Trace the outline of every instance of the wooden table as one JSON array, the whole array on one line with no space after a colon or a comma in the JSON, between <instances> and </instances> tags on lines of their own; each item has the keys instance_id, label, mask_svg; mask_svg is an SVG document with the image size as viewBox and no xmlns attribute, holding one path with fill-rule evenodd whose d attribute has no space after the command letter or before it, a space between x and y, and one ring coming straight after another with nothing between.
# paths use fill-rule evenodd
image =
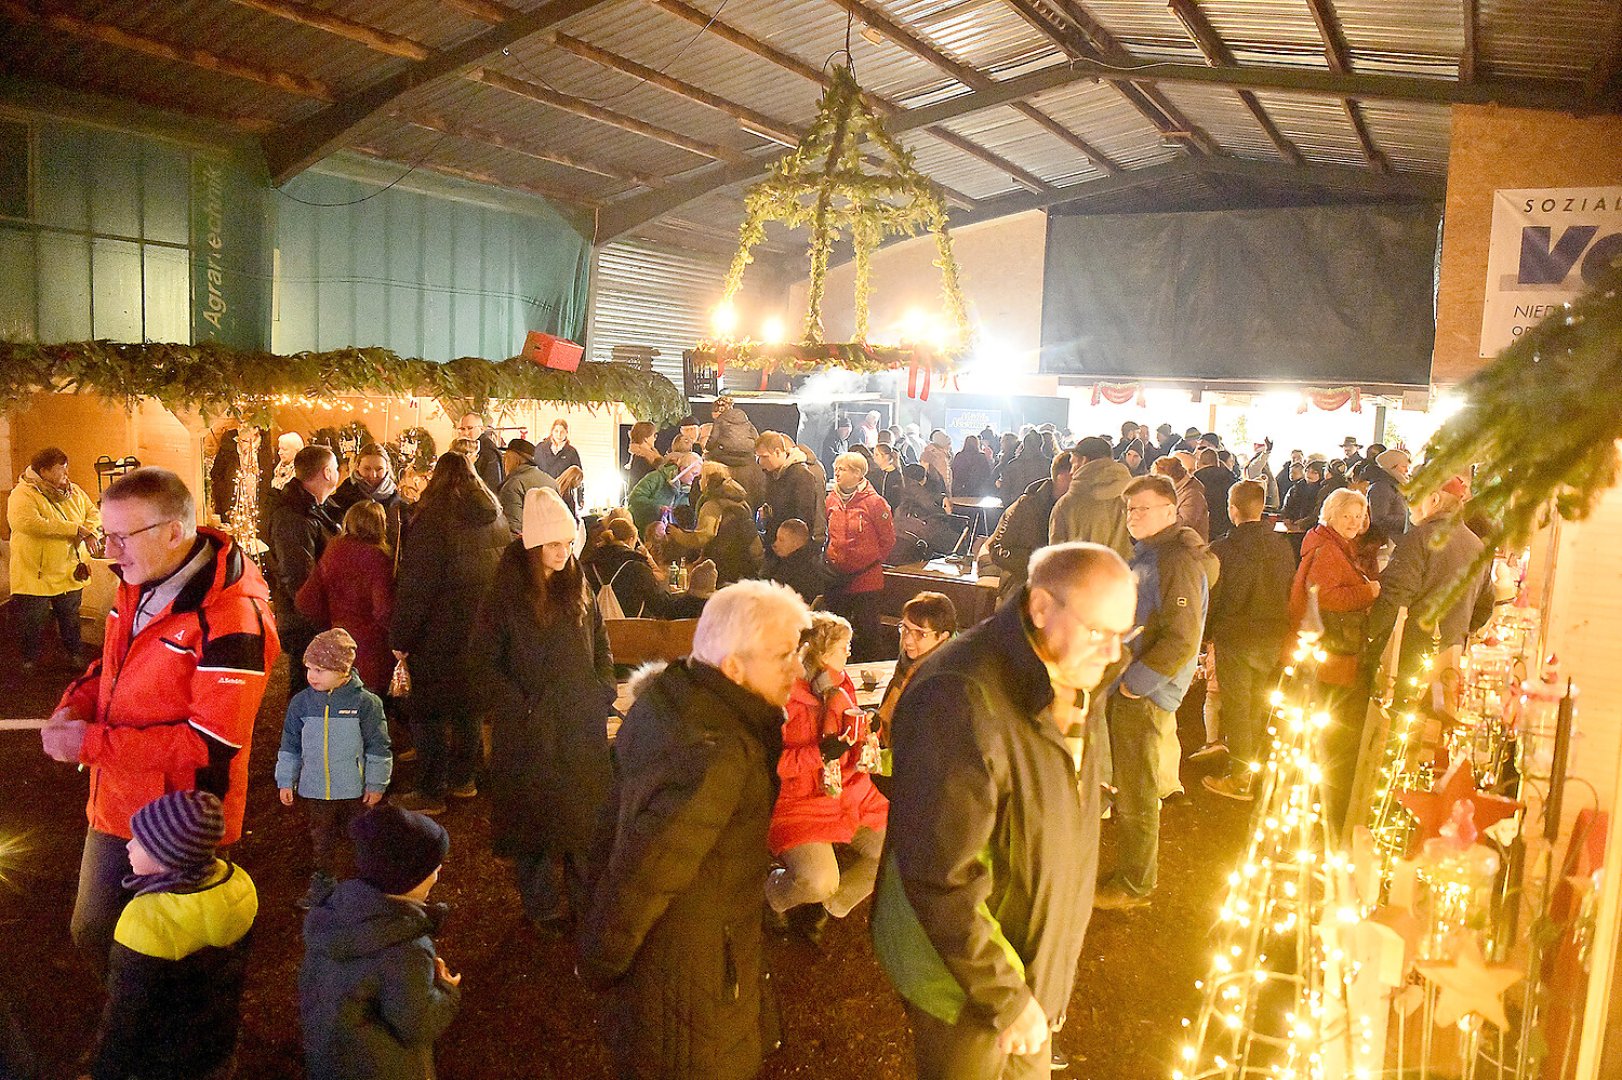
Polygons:
<instances>
[{"instance_id":1,"label":"wooden table","mask_svg":"<svg viewBox=\"0 0 1622 1080\"><path fill-rule=\"evenodd\" d=\"M966 629L990 616L995 611L999 581L994 577L977 575L969 564L961 564L944 559L936 559L925 563L915 563L885 568L885 582L881 597L881 615L899 620L903 606L920 592L931 591L942 593L952 600L957 612L959 630Z\"/></svg>"}]
</instances>

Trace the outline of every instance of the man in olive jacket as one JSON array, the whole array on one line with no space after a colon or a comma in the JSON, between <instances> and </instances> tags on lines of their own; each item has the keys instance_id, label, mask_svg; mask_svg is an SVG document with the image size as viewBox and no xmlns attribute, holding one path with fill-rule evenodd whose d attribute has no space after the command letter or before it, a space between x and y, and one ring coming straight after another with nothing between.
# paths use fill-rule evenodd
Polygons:
<instances>
[{"instance_id":1,"label":"man in olive jacket","mask_svg":"<svg viewBox=\"0 0 1622 1080\"><path fill-rule=\"evenodd\" d=\"M871 921L878 960L904 1000L913 1033L918 1078L998 1078L1049 1076L1052 1032L1063 1023L1089 918L1096 869L1100 814L1096 750L1101 728L1089 708L1089 695L1120 656L1122 639L1133 627L1136 588L1124 560L1100 545L1076 543L1044 548L1031 561L1029 587L980 624L930 655L902 695L894 718L890 821Z\"/></svg>"},{"instance_id":2,"label":"man in olive jacket","mask_svg":"<svg viewBox=\"0 0 1622 1080\"><path fill-rule=\"evenodd\" d=\"M664 1080L748 1080L779 1041L763 1007L762 899L770 860L766 836L777 794L783 708L800 669L799 634L811 622L804 602L785 586L750 580L717 591L704 606L690 656L654 675L638 695L616 740L614 788L598 845L596 899L581 925L579 975L592 987L612 990L603 1023L619 1077Z\"/></svg>"},{"instance_id":3,"label":"man in olive jacket","mask_svg":"<svg viewBox=\"0 0 1622 1080\"><path fill-rule=\"evenodd\" d=\"M1056 501L1050 519L1050 539L1055 543L1078 541L1097 543L1109 547L1125 559L1131 551L1131 541L1127 527L1123 494L1133 477L1127 467L1110 456L1111 447L1108 441L1100 437L1090 437L1081 440L1071 452L1074 464L1070 485L1063 496Z\"/></svg>"}]
</instances>

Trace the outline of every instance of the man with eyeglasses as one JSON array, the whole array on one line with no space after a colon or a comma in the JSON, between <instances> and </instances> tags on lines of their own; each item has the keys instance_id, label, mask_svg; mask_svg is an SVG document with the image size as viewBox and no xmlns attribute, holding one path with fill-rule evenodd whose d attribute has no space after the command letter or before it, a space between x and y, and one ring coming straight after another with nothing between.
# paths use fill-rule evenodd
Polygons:
<instances>
[{"instance_id":1,"label":"man with eyeglasses","mask_svg":"<svg viewBox=\"0 0 1622 1080\"><path fill-rule=\"evenodd\" d=\"M901 695L894 722L890 820L872 917L874 950L904 1002L913 1033L917 1075L924 1080L1009 1080L1050 1075L1053 1065L1051 1033L1063 1024L1091 911L1101 818L1097 736L1101 730L1090 696L1121 657L1122 642L1134 628L1135 584L1124 560L1097 544L1071 543L1042 548L1031 559L1029 585L991 617L931 653Z\"/></svg>"},{"instance_id":2,"label":"man with eyeglasses","mask_svg":"<svg viewBox=\"0 0 1622 1080\"><path fill-rule=\"evenodd\" d=\"M42 732L43 749L55 760L90 766L87 832L71 926L73 940L103 972L118 918L131 895L122 882L132 873L127 849L133 812L166 792L193 788L210 792L224 800L225 845L239 839L246 797L248 748L269 669L280 651L265 580L227 533L197 527L193 496L175 473L147 466L118 479L103 492L102 519L107 554L121 583L107 622L101 659L70 685Z\"/></svg>"},{"instance_id":3,"label":"man with eyeglasses","mask_svg":"<svg viewBox=\"0 0 1622 1080\"><path fill-rule=\"evenodd\" d=\"M1125 490L1128 531L1135 541L1130 565L1138 583L1136 618L1139 634L1131 646L1131 662L1110 690L1107 707L1118 847L1116 871L1098 888L1093 903L1100 910L1125 910L1147 906L1156 881L1161 795L1181 788L1178 771L1181 756L1174 715L1191 682L1200 651L1210 586L1216 580L1218 565L1197 532L1178 523L1176 488L1168 478L1148 475L1132 481Z\"/></svg>"}]
</instances>

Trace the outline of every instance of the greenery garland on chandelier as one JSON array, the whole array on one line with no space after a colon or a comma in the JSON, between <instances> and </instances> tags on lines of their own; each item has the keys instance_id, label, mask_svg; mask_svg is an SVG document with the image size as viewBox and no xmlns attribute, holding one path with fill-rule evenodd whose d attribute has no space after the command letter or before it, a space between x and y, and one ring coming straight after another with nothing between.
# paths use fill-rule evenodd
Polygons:
<instances>
[{"instance_id":1,"label":"greenery garland on chandelier","mask_svg":"<svg viewBox=\"0 0 1622 1080\"><path fill-rule=\"evenodd\" d=\"M1622 407L1618 406L1618 387L1622 387L1622 266L1615 265L1592 289L1538 323L1460 387L1468 405L1433 436L1426 448L1424 464L1412 475L1407 491L1414 500L1425 497L1459 474L1472 475L1469 517L1485 525L1484 552L1435 607L1442 611L1485 569L1498 547L1523 547L1555 510L1568 521L1589 516L1602 493L1617 481L1619 466L1618 440L1622 440Z\"/></svg>"},{"instance_id":2,"label":"greenery garland on chandelier","mask_svg":"<svg viewBox=\"0 0 1622 1080\"><path fill-rule=\"evenodd\" d=\"M836 66L816 117L795 150L772 166L767 176L747 192L738 248L725 279L721 307L725 311L740 288L755 247L765 239L768 221L810 230L807 313L800 345L729 339L723 326L718 338L699 343L696 359L749 368L784 368L803 371L831 365L869 373L907 366L945 375L969 345L970 328L948 226L946 206L934 184L915 167L912 154L898 143L869 108L849 67ZM943 340L880 347L867 344L872 254L887 236L915 236L924 230L935 236L947 330ZM853 341L834 344L823 343L822 307L832 246L846 232L853 244L855 276ZM880 153L876 172L864 158L863 140L871 140Z\"/></svg>"},{"instance_id":3,"label":"greenery garland on chandelier","mask_svg":"<svg viewBox=\"0 0 1622 1080\"><path fill-rule=\"evenodd\" d=\"M193 409L207 416L229 416L257 426L270 427L276 407L290 397L320 402L351 395L433 398L451 415L507 400L538 400L594 407L620 401L638 418L661 424L679 419L689 408L677 388L662 376L620 363L582 363L574 373L548 369L519 357L496 362L468 356L446 363L404 358L387 349L371 347L277 355L207 342L191 345L157 343L129 344L98 340L49 345L0 341L0 410L18 406L36 392L90 392L130 406L148 398L172 409Z\"/></svg>"}]
</instances>

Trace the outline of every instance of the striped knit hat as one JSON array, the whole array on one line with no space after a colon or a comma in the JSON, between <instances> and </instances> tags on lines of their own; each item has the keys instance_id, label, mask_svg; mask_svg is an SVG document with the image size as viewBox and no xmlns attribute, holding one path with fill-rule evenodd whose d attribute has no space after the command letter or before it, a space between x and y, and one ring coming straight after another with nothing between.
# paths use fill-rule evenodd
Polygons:
<instances>
[{"instance_id":1,"label":"striped knit hat","mask_svg":"<svg viewBox=\"0 0 1622 1080\"><path fill-rule=\"evenodd\" d=\"M130 820L133 836L156 861L173 870L187 870L211 865L224 835L225 827L222 804L219 798L209 792L191 790L170 792L141 807Z\"/></svg>"}]
</instances>

